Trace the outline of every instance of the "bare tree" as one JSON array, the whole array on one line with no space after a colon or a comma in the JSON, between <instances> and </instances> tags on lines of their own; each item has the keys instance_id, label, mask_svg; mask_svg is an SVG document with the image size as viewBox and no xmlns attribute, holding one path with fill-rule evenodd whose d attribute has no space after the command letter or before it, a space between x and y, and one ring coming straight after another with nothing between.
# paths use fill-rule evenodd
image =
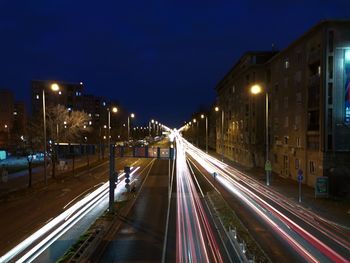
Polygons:
<instances>
[{"instance_id":1,"label":"bare tree","mask_svg":"<svg viewBox=\"0 0 350 263\"><path fill-rule=\"evenodd\" d=\"M51 144L51 155L50 155L52 163L52 176L55 177L55 166L58 159L57 156L57 148L59 142L65 142L72 143L81 141L81 136L85 133L91 131L88 124L90 117L85 112L79 111L68 111L63 105L56 105L58 106L47 107L46 112L46 127L47 137ZM37 116L30 121L28 128L28 139L31 143L33 150L43 150L44 146L43 127L43 121L39 113ZM73 163L74 161L74 152L73 154Z\"/></svg>"}]
</instances>

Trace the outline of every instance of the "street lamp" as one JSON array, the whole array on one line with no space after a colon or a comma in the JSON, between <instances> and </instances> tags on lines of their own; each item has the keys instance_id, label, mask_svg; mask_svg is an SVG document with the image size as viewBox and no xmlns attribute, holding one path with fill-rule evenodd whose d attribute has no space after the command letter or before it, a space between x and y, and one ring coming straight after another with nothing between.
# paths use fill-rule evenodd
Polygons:
<instances>
[{"instance_id":1,"label":"street lamp","mask_svg":"<svg viewBox=\"0 0 350 263\"><path fill-rule=\"evenodd\" d=\"M128 141L129 143L130 135L130 117L133 118L136 116L134 115L136 114L132 113L128 116L128 131L127 136L128 134L127 139L128 137Z\"/></svg>"},{"instance_id":2,"label":"street lamp","mask_svg":"<svg viewBox=\"0 0 350 263\"><path fill-rule=\"evenodd\" d=\"M196 131L196 135L197 139L196 137L197 144L197 148L198 146L198 123L195 117L193 120L193 123L197 123Z\"/></svg>"},{"instance_id":3,"label":"street lamp","mask_svg":"<svg viewBox=\"0 0 350 263\"><path fill-rule=\"evenodd\" d=\"M224 152L223 142L224 140L223 136L224 132L223 134L224 118L224 112L222 108L221 113L221 154L222 156L221 159L223 163L224 159L223 161ZM218 113L220 109L217 105L215 108L216 113L217 111Z\"/></svg>"},{"instance_id":4,"label":"street lamp","mask_svg":"<svg viewBox=\"0 0 350 263\"><path fill-rule=\"evenodd\" d=\"M204 119L205 117L205 121L206 135L206 153L208 153L208 117L203 114L201 114L201 118Z\"/></svg>"},{"instance_id":5,"label":"street lamp","mask_svg":"<svg viewBox=\"0 0 350 263\"><path fill-rule=\"evenodd\" d=\"M111 140L110 131L111 127L110 120L111 119L110 112L112 111L113 113L117 113L118 111L117 107L113 107L111 108L107 108L108 114L108 147L110 147L110 140L111 142L110 138Z\"/></svg>"},{"instance_id":6,"label":"street lamp","mask_svg":"<svg viewBox=\"0 0 350 263\"><path fill-rule=\"evenodd\" d=\"M43 113L43 117L44 135L44 176L45 184L47 184L47 164L46 160L47 155L47 151L46 132L46 113L45 94L45 88L43 88L42 91L42 99ZM56 92L59 91L60 88L58 84L56 83L52 83L50 87L52 91Z\"/></svg>"},{"instance_id":7,"label":"street lamp","mask_svg":"<svg viewBox=\"0 0 350 263\"><path fill-rule=\"evenodd\" d=\"M251 85L250 92L254 95L255 95L265 92L265 131L266 139L265 137L266 143L265 169L266 173L266 185L269 186L270 184L270 169L266 169L269 168L266 166L271 166L271 164L269 160L269 139L268 128L269 108L268 110L269 96L266 88L264 92L261 86L257 84L256 84L252 86Z\"/></svg>"}]
</instances>

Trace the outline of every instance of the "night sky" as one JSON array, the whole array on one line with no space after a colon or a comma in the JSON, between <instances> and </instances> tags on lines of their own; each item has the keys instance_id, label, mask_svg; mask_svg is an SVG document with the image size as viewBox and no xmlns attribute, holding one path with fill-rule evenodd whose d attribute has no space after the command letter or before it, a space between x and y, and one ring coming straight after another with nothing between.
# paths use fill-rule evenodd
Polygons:
<instances>
[{"instance_id":1,"label":"night sky","mask_svg":"<svg viewBox=\"0 0 350 263\"><path fill-rule=\"evenodd\" d=\"M9 88L16 91L16 99L30 101L30 80L35 79L51 79L72 82L84 82L85 92L115 99L131 111L136 112L139 123L154 118L172 127L179 125L185 120L202 104L209 104L215 101L215 85L246 50L270 50L273 42L278 49L282 49L303 33L322 19L349 18L350 0L324 0L292 1L264 0L230 1L150 1L94 1L54 0L30 1L0 0L0 88Z\"/></svg>"}]
</instances>

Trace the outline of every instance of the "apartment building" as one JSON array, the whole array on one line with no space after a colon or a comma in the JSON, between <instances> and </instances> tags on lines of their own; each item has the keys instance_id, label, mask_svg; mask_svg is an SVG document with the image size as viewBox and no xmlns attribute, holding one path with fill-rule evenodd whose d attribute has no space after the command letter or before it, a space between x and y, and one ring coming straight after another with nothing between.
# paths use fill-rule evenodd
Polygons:
<instances>
[{"instance_id":1,"label":"apartment building","mask_svg":"<svg viewBox=\"0 0 350 263\"><path fill-rule=\"evenodd\" d=\"M264 120L265 108L264 94L260 94L253 98L246 89L254 83L259 84L268 95L269 101L269 149L273 172L285 177L296 179L298 169L303 171L306 184L313 186L317 177L322 176L329 176L332 186L336 192L348 192L350 173L350 34L350 21L322 21L316 25L280 52L271 55L269 59L261 63L254 63L254 52L246 53L236 65L217 86L218 104L224 111L223 149L225 156L248 166L256 165L262 167L265 155L263 151L265 144L265 124ZM217 122L217 138L218 152L220 152L220 126ZM240 71L240 66L244 61L248 61L244 71ZM238 133L233 132L238 128Z\"/></svg>"}]
</instances>

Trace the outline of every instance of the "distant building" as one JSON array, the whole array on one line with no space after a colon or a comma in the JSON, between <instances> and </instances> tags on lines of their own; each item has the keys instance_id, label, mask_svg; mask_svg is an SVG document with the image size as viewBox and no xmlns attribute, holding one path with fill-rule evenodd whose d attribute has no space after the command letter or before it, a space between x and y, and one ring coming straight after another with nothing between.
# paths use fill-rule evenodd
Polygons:
<instances>
[{"instance_id":1,"label":"distant building","mask_svg":"<svg viewBox=\"0 0 350 263\"><path fill-rule=\"evenodd\" d=\"M276 52L261 51L257 52L246 52L226 75L223 80L219 82L216 88L218 96L217 101L219 109L216 120L216 132L217 136L216 143L216 149L218 153L223 154L227 157L246 166L263 166L265 158L263 129L264 125L264 98L260 97L254 97L249 90L251 85L264 81L266 73L265 63L276 54ZM222 116L224 119L222 128Z\"/></svg>"},{"instance_id":2,"label":"distant building","mask_svg":"<svg viewBox=\"0 0 350 263\"><path fill-rule=\"evenodd\" d=\"M82 94L84 87L82 82L78 83L69 83L57 81L48 81L50 80L43 81L39 80L35 80L31 82L32 88L32 113L34 116L42 111L43 106L42 101L43 89L45 92L45 102L47 107L54 106L59 104L64 106L68 109L73 110L81 109L81 100ZM59 86L59 90L55 91L51 90L51 85L55 83Z\"/></svg>"},{"instance_id":3,"label":"distant building","mask_svg":"<svg viewBox=\"0 0 350 263\"><path fill-rule=\"evenodd\" d=\"M0 107L0 148L6 148L8 147L9 139L10 141L11 130L13 126L13 122L14 116L13 118L14 106L14 97L12 91L7 89L0 89L0 96L1 100Z\"/></svg>"},{"instance_id":4,"label":"distant building","mask_svg":"<svg viewBox=\"0 0 350 263\"><path fill-rule=\"evenodd\" d=\"M245 54L234 68L217 86L218 98L218 104L224 111L224 153L226 157L244 164L262 166L264 161L265 133L264 115L265 111L265 99L264 94L254 96L248 93L250 88L253 84L260 84L269 95L269 132L270 155L273 171L281 176L296 179L298 169L302 169L304 174L304 182L313 187L318 176L330 176L332 190L341 193L350 192L350 52L350 21L322 21L304 34L285 49L276 54L272 54L270 59L261 63L254 62L254 52ZM220 126L217 121L217 152L222 151L219 147L220 137Z\"/></svg>"}]
</instances>

